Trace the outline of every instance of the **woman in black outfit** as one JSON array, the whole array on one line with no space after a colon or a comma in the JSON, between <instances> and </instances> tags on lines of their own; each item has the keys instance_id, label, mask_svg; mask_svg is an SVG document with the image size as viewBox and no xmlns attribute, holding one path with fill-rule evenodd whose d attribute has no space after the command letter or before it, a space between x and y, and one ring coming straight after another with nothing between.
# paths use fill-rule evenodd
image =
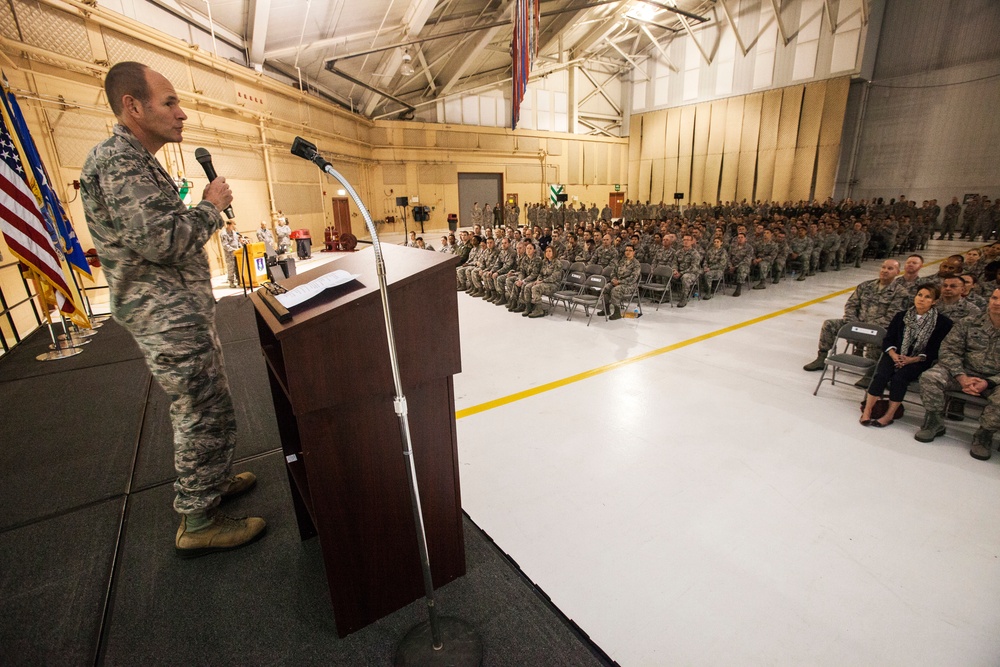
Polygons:
<instances>
[{"instance_id":1,"label":"woman in black outfit","mask_svg":"<svg viewBox=\"0 0 1000 667\"><path fill-rule=\"evenodd\" d=\"M906 394L908 384L913 381L936 361L941 343L953 324L949 318L940 314L934 306L940 295L940 290L935 284L926 284L919 288L912 307L898 313L892 319L883 342L884 354L881 358L869 386L860 422L864 426L884 427L892 423L897 410ZM872 408L889 386L889 404L885 415L876 420L871 418Z\"/></svg>"}]
</instances>

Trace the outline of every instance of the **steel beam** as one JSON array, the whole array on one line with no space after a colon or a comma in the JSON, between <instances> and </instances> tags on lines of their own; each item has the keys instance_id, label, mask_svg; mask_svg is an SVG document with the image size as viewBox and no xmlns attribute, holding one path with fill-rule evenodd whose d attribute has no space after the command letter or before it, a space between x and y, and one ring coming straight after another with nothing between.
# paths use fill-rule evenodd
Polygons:
<instances>
[{"instance_id":1,"label":"steel beam","mask_svg":"<svg viewBox=\"0 0 1000 667\"><path fill-rule=\"evenodd\" d=\"M780 0L770 0L772 7L773 7L777 24L784 45L787 46L789 41L780 13Z\"/></svg>"},{"instance_id":2,"label":"steel beam","mask_svg":"<svg viewBox=\"0 0 1000 667\"><path fill-rule=\"evenodd\" d=\"M744 57L748 54L748 50L741 36L729 9L726 0L719 0L728 23L733 31L738 44Z\"/></svg>"},{"instance_id":3,"label":"steel beam","mask_svg":"<svg viewBox=\"0 0 1000 667\"><path fill-rule=\"evenodd\" d=\"M271 0L249 0L248 13L247 40L247 48L249 64L251 66L262 64L264 61Z\"/></svg>"},{"instance_id":4,"label":"steel beam","mask_svg":"<svg viewBox=\"0 0 1000 667\"><path fill-rule=\"evenodd\" d=\"M670 58L666 51L656 38L654 37L649 29L644 26L640 26L640 29L647 37L656 48L667 64L670 69L675 72L679 72L679 70Z\"/></svg>"}]
</instances>

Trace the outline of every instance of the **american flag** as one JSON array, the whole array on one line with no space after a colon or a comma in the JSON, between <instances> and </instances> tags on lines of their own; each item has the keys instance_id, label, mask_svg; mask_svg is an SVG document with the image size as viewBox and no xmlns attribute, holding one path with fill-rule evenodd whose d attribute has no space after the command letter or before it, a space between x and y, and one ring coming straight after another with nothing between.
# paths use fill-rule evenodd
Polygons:
<instances>
[{"instance_id":1,"label":"american flag","mask_svg":"<svg viewBox=\"0 0 1000 667\"><path fill-rule=\"evenodd\" d=\"M4 74L2 81L13 132L19 143L31 172L29 183L34 179L33 190L37 200L40 195L42 203L41 210L46 220L46 228L56 230L59 249L71 267L93 279L87 259L73 227L57 195L51 186L51 181L35 145L16 99Z\"/></svg>"},{"instance_id":2,"label":"american flag","mask_svg":"<svg viewBox=\"0 0 1000 667\"><path fill-rule=\"evenodd\" d=\"M540 18L539 9L540 0L516 0L514 28L511 45L511 52L513 63L513 83L511 112L512 124L512 129L516 129L520 114L520 107L524 97L530 73L537 51L537 42Z\"/></svg>"},{"instance_id":3,"label":"american flag","mask_svg":"<svg viewBox=\"0 0 1000 667\"><path fill-rule=\"evenodd\" d=\"M60 310L71 317L79 313L66 278L53 238L53 233L47 226L34 193L27 181L27 176L18 147L10 131L11 119L6 97L2 106L2 122L0 126L0 228L11 252L36 275L54 290Z\"/></svg>"}]
</instances>

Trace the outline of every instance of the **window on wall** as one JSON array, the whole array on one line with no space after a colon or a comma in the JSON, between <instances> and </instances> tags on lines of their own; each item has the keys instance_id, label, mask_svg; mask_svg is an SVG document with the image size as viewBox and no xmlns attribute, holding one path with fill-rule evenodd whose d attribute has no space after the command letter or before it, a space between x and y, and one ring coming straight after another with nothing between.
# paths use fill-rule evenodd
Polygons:
<instances>
[{"instance_id":1,"label":"window on wall","mask_svg":"<svg viewBox=\"0 0 1000 667\"><path fill-rule=\"evenodd\" d=\"M721 36L715 60L716 70L715 93L718 97L732 94L735 68L737 44L736 39L731 27L726 24ZM733 7L730 11L737 12L739 7Z\"/></svg>"},{"instance_id":2,"label":"window on wall","mask_svg":"<svg viewBox=\"0 0 1000 667\"><path fill-rule=\"evenodd\" d=\"M793 80L800 80L812 78L815 74L815 70L820 34L823 21L823 0L801 0L800 9L800 18L792 76Z\"/></svg>"},{"instance_id":3,"label":"window on wall","mask_svg":"<svg viewBox=\"0 0 1000 667\"><path fill-rule=\"evenodd\" d=\"M775 60L775 54L778 35L777 19L770 3L762 2L760 7L759 34L755 51L756 55L754 65L753 88L764 88L772 85Z\"/></svg>"},{"instance_id":4,"label":"window on wall","mask_svg":"<svg viewBox=\"0 0 1000 667\"><path fill-rule=\"evenodd\" d=\"M857 57L862 25L861 14L861 0L840 0L837 12L837 29L834 37L833 50L831 58L831 73L854 70L857 64Z\"/></svg>"},{"instance_id":5,"label":"window on wall","mask_svg":"<svg viewBox=\"0 0 1000 667\"><path fill-rule=\"evenodd\" d=\"M685 43L685 53L683 99L686 101L697 99L699 91L701 62L702 62L702 57L697 44L694 39L689 36Z\"/></svg>"}]
</instances>

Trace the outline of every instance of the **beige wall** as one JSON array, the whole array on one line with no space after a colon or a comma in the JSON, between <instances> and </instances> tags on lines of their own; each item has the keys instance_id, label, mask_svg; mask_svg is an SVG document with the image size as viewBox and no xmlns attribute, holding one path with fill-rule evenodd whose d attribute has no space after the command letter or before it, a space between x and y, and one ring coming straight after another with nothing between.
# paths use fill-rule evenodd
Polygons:
<instances>
[{"instance_id":1,"label":"beige wall","mask_svg":"<svg viewBox=\"0 0 1000 667\"><path fill-rule=\"evenodd\" d=\"M676 191L685 193L685 203L743 200L792 201L832 197L850 78L843 77L682 107L635 115L631 119L628 165L631 198L669 201Z\"/></svg>"}]
</instances>

